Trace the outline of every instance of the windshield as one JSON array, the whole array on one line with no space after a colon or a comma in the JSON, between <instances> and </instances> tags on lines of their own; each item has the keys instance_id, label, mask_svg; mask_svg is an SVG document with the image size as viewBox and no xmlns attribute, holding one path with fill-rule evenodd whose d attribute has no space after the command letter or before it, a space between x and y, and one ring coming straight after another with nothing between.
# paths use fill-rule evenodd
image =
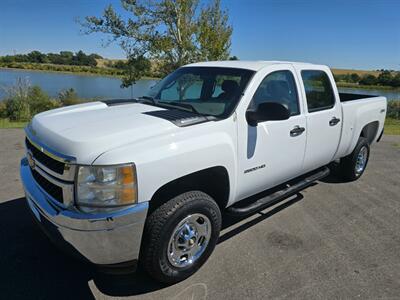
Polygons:
<instances>
[{"instance_id":1,"label":"windshield","mask_svg":"<svg viewBox=\"0 0 400 300\"><path fill-rule=\"evenodd\" d=\"M170 74L158 83L150 90L146 96L153 98L155 103L167 103L174 106L178 109L191 110L198 113L223 118L229 116L235 108L242 95L243 92L254 72L250 70L231 68L209 67L183 67Z\"/></svg>"}]
</instances>

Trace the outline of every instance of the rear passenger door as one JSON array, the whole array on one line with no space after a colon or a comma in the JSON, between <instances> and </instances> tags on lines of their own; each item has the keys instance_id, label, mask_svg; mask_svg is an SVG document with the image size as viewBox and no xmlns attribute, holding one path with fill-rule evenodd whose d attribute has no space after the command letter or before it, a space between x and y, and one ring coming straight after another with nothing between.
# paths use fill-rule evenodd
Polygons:
<instances>
[{"instance_id":1,"label":"rear passenger door","mask_svg":"<svg viewBox=\"0 0 400 300\"><path fill-rule=\"evenodd\" d=\"M332 85L333 77L329 70L313 69L301 69L297 71L300 78L301 78L303 91L303 99L305 99L305 104L307 128L307 142L305 156L303 166L304 171L308 171L325 165L332 161L337 149L340 140L341 132L341 105L337 94Z\"/></svg>"}]
</instances>

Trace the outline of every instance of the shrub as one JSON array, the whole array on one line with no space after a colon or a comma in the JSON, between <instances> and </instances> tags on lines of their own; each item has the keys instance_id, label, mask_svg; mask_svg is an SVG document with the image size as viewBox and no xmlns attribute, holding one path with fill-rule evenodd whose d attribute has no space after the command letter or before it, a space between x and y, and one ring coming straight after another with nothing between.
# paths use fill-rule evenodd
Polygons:
<instances>
[{"instance_id":1,"label":"shrub","mask_svg":"<svg viewBox=\"0 0 400 300\"><path fill-rule=\"evenodd\" d=\"M34 86L29 89L28 96L28 104L29 102L31 116L41 112L59 107L59 103L51 99L50 98L39 86Z\"/></svg>"},{"instance_id":2,"label":"shrub","mask_svg":"<svg viewBox=\"0 0 400 300\"><path fill-rule=\"evenodd\" d=\"M388 101L388 106L387 117L389 118L400 119L400 100L394 100L392 101Z\"/></svg>"},{"instance_id":3,"label":"shrub","mask_svg":"<svg viewBox=\"0 0 400 300\"><path fill-rule=\"evenodd\" d=\"M6 107L6 117L7 117L12 121L25 121L29 120L31 116L29 104L26 98L17 97L13 97L13 98L8 99L5 101Z\"/></svg>"},{"instance_id":4,"label":"shrub","mask_svg":"<svg viewBox=\"0 0 400 300\"><path fill-rule=\"evenodd\" d=\"M359 82L360 84L365 85L373 85L377 84L377 78L373 75L370 74L368 75L363 76Z\"/></svg>"},{"instance_id":5,"label":"shrub","mask_svg":"<svg viewBox=\"0 0 400 300\"><path fill-rule=\"evenodd\" d=\"M28 101L28 95L30 87L29 83L26 79L18 78L15 85L11 87L6 90L7 95L4 102L5 104L5 112L2 113L11 120L14 121L21 120L25 121L30 119L30 109Z\"/></svg>"},{"instance_id":6,"label":"shrub","mask_svg":"<svg viewBox=\"0 0 400 300\"><path fill-rule=\"evenodd\" d=\"M400 72L398 72L393 78L391 82L391 86L396 87L400 87Z\"/></svg>"},{"instance_id":7,"label":"shrub","mask_svg":"<svg viewBox=\"0 0 400 300\"><path fill-rule=\"evenodd\" d=\"M82 101L78 96L76 92L73 88L72 88L61 91L58 95L58 98L63 106L65 106L77 104L81 103Z\"/></svg>"},{"instance_id":8,"label":"shrub","mask_svg":"<svg viewBox=\"0 0 400 300\"><path fill-rule=\"evenodd\" d=\"M4 101L0 101L0 118L6 118L7 116L6 106L6 102Z\"/></svg>"},{"instance_id":9,"label":"shrub","mask_svg":"<svg viewBox=\"0 0 400 300\"><path fill-rule=\"evenodd\" d=\"M378 84L387 86L390 85L393 78L391 72L387 70L386 70L382 72L378 75L377 82Z\"/></svg>"},{"instance_id":10,"label":"shrub","mask_svg":"<svg viewBox=\"0 0 400 300\"><path fill-rule=\"evenodd\" d=\"M35 114L58 107L60 103L52 99L38 86L31 87L28 81L23 79L19 78L15 85L6 90L7 95L0 108L0 116L3 118L8 118L12 121L29 121L31 117Z\"/></svg>"}]
</instances>

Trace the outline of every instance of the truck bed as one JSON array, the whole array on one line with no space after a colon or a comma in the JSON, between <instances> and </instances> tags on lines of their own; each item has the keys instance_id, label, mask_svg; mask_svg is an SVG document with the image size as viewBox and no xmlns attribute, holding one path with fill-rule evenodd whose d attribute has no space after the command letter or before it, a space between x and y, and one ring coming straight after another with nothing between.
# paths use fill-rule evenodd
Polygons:
<instances>
[{"instance_id":1,"label":"truck bed","mask_svg":"<svg viewBox=\"0 0 400 300\"><path fill-rule=\"evenodd\" d=\"M336 154L336 158L340 158L345 156L352 152L364 127L368 124L368 130L364 133L366 138L372 143L377 139L383 128L386 112L386 108L387 102L385 97L377 96L353 94L339 93L342 107L342 134L338 149Z\"/></svg>"},{"instance_id":2,"label":"truck bed","mask_svg":"<svg viewBox=\"0 0 400 300\"><path fill-rule=\"evenodd\" d=\"M349 93L339 93L340 101L342 102L346 102L350 101L363 99L368 98L376 97L378 96L372 95L359 94Z\"/></svg>"}]
</instances>

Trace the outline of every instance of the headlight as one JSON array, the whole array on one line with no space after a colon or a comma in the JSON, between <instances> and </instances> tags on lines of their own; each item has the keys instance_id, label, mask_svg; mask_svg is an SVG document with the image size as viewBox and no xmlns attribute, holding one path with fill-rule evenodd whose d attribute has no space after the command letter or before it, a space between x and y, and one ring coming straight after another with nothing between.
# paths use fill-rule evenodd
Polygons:
<instances>
[{"instance_id":1,"label":"headlight","mask_svg":"<svg viewBox=\"0 0 400 300\"><path fill-rule=\"evenodd\" d=\"M77 205L82 211L92 213L109 211L118 209L124 206L131 205L137 203L137 191L136 170L134 164L125 164L127 165L104 166L79 166L76 185L76 201Z\"/></svg>"}]
</instances>

